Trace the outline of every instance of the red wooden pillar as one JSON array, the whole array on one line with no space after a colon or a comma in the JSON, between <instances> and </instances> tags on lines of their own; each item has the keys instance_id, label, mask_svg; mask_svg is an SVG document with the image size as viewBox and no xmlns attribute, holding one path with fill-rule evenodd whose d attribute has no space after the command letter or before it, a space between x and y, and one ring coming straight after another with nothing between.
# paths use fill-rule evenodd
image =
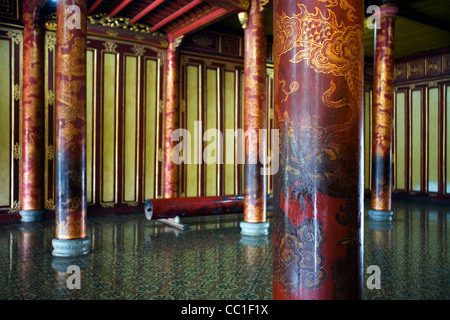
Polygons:
<instances>
[{"instance_id":1,"label":"red wooden pillar","mask_svg":"<svg viewBox=\"0 0 450 320\"><path fill-rule=\"evenodd\" d=\"M86 197L85 183L86 161L86 34L87 30L86 11L86 0L60 0L57 4L56 82L56 146L55 169L56 197L56 215L55 238L53 242L53 256L70 256L86 254L90 249L90 240L87 234Z\"/></svg>"},{"instance_id":2,"label":"red wooden pillar","mask_svg":"<svg viewBox=\"0 0 450 320\"><path fill-rule=\"evenodd\" d=\"M280 167L274 178L273 204L274 208L273 226L274 232L273 299L356 299L362 296L362 245L361 226L363 218L363 120L363 56L364 14L363 1L348 0L345 7L333 2L306 0L274 0L274 60L275 118L280 137L279 149Z\"/></svg>"},{"instance_id":3,"label":"red wooden pillar","mask_svg":"<svg viewBox=\"0 0 450 320\"><path fill-rule=\"evenodd\" d=\"M23 36L23 107L22 138L22 152L21 211L22 221L33 221L42 219L44 211L44 151L44 78L44 34L43 29L39 24L38 18L41 4L30 0L23 0L23 21L24 25Z\"/></svg>"},{"instance_id":4,"label":"red wooden pillar","mask_svg":"<svg viewBox=\"0 0 450 320\"><path fill-rule=\"evenodd\" d=\"M248 22L244 34L244 119L245 143L244 188L244 220L241 224L241 233L247 235L267 235L269 224L266 220L266 176L264 172L264 166L259 155L266 156L265 134L259 130L266 128L265 124L266 116L265 107L266 109L266 17L265 8L261 5L259 0L251 0L248 16Z\"/></svg>"},{"instance_id":5,"label":"red wooden pillar","mask_svg":"<svg viewBox=\"0 0 450 320\"><path fill-rule=\"evenodd\" d=\"M388 221L392 220L393 213L391 209L392 177L392 134L393 126L392 122L393 106L393 80L394 58L394 39L395 17L399 8L392 5L387 4L380 7L380 14L379 19L374 19L380 21L379 25L375 25L376 29L374 64L372 129L372 174L371 203L369 213L369 217L374 220L384 221Z\"/></svg>"},{"instance_id":6,"label":"red wooden pillar","mask_svg":"<svg viewBox=\"0 0 450 320\"><path fill-rule=\"evenodd\" d=\"M178 39L174 39L172 35L168 34L169 45L166 57L166 94L165 117L165 146L164 155L165 159L164 166L164 198L174 198L178 197L178 167L172 160L172 151L177 142L172 140L172 134L179 126L179 56L177 48L179 44Z\"/></svg>"}]
</instances>

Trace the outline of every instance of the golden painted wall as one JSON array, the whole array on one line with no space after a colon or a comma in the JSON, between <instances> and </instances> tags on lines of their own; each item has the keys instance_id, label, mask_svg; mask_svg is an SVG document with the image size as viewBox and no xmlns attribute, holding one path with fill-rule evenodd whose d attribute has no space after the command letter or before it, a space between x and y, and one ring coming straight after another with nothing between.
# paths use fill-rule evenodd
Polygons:
<instances>
[{"instance_id":1,"label":"golden painted wall","mask_svg":"<svg viewBox=\"0 0 450 320\"><path fill-rule=\"evenodd\" d=\"M164 136L164 97L165 49L136 42L121 40L111 34L112 38L88 35L87 64L87 88L86 181L87 201L90 207L106 207L135 206L149 198L161 197L163 159L160 155ZM53 158L54 154L53 143L55 139L53 126L54 122L54 93L55 49L56 43L55 32L46 31L46 95L47 99L46 122L46 146L47 150L46 161L46 208L54 209L54 181L53 177L54 167Z\"/></svg>"},{"instance_id":2,"label":"golden painted wall","mask_svg":"<svg viewBox=\"0 0 450 320\"><path fill-rule=\"evenodd\" d=\"M397 63L394 68L394 95L393 136L393 193L400 194L441 198L450 196L450 155L449 130L450 122L449 103L450 95L449 91L450 79L450 54L446 53ZM365 155L365 179L364 183L366 191L370 189L371 155L370 143L371 135L371 89L368 85L365 94Z\"/></svg>"},{"instance_id":3,"label":"golden painted wall","mask_svg":"<svg viewBox=\"0 0 450 320\"><path fill-rule=\"evenodd\" d=\"M203 196L232 195L243 194L243 181L244 145L243 140L238 144L238 139L244 137L243 124L243 61L236 61L211 57L199 57L194 55L184 54L181 58L181 93L180 110L181 128L185 128L190 133L191 143L189 150L191 163L181 164L180 177L180 196ZM267 112L267 128L273 128L273 100L272 96L273 86L273 68L268 65L267 78L268 87ZM268 193L272 192L272 177L267 175L268 183ZM222 135L218 135L210 129L218 129ZM270 139L267 150L271 150ZM197 138L197 151L194 143ZM270 129L266 134L270 138ZM223 147L219 147L220 139Z\"/></svg>"},{"instance_id":4,"label":"golden painted wall","mask_svg":"<svg viewBox=\"0 0 450 320\"><path fill-rule=\"evenodd\" d=\"M21 130L20 122L22 97L22 31L12 28L0 27L0 104L0 181L0 214L16 213L20 208L20 168L21 148L20 144Z\"/></svg>"}]
</instances>

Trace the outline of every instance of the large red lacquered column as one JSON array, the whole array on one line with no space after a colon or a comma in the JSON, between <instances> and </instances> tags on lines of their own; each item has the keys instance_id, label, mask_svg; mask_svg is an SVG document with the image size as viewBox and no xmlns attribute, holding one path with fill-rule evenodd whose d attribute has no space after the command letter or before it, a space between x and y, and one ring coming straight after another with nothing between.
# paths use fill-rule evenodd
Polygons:
<instances>
[{"instance_id":1,"label":"large red lacquered column","mask_svg":"<svg viewBox=\"0 0 450 320\"><path fill-rule=\"evenodd\" d=\"M332 2L305 0L274 0L274 55L275 117L280 136L279 150L280 158L280 167L274 178L274 208L273 227L274 231L273 292L274 299L356 299L362 296L362 245L361 226L363 218L363 150L362 146L363 92L363 56L364 14L363 1L347 0L345 6Z\"/></svg>"},{"instance_id":2,"label":"large red lacquered column","mask_svg":"<svg viewBox=\"0 0 450 320\"><path fill-rule=\"evenodd\" d=\"M265 156L266 151L265 138L265 133L260 129L265 129L266 111L265 113L266 103L266 17L265 8L260 5L260 0L252 0L250 3L250 9L248 15L248 23L244 33L244 116L245 146L244 185L244 220L241 224L241 233L247 235L264 235L268 234L268 228L269 224L266 220L266 176L264 170L264 166L261 160L260 153Z\"/></svg>"},{"instance_id":3,"label":"large red lacquered column","mask_svg":"<svg viewBox=\"0 0 450 320\"><path fill-rule=\"evenodd\" d=\"M86 194L85 186L86 172L86 26L86 0L59 0L57 4L56 82L56 146L55 169L56 198L55 237L53 241L53 256L70 256L86 254L90 249L90 240L87 235Z\"/></svg>"},{"instance_id":4,"label":"large red lacquered column","mask_svg":"<svg viewBox=\"0 0 450 320\"><path fill-rule=\"evenodd\" d=\"M177 41L170 34L168 37L169 42L169 46L167 50L166 61L166 94L165 117L165 147L164 156L165 160L164 167L164 198L174 198L178 197L178 167L172 160L172 151L177 142L172 140L172 133L179 127L179 57L177 49Z\"/></svg>"},{"instance_id":5,"label":"large red lacquered column","mask_svg":"<svg viewBox=\"0 0 450 320\"><path fill-rule=\"evenodd\" d=\"M41 219L45 211L44 206L44 136L44 41L44 35L43 28L38 24L37 17L39 17L40 5L35 5L37 1L23 0L23 21L24 25L23 36L23 105L22 140L22 152L21 211L22 221L33 221Z\"/></svg>"},{"instance_id":6,"label":"large red lacquered column","mask_svg":"<svg viewBox=\"0 0 450 320\"><path fill-rule=\"evenodd\" d=\"M385 221L392 221L393 213L391 209L392 177L392 134L393 126L392 122L393 106L393 79L394 57L394 39L395 17L399 8L388 4L380 7L380 14L378 18L379 24L376 24L374 67L373 94L372 123L372 172L371 203L369 213L369 217L374 220Z\"/></svg>"}]
</instances>

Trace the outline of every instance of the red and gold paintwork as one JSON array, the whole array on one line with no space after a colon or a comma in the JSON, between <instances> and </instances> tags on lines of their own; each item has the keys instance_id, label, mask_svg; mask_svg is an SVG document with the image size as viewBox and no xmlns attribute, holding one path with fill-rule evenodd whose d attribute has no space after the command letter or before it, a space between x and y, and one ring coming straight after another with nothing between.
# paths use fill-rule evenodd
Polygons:
<instances>
[{"instance_id":1,"label":"red and gold paintwork","mask_svg":"<svg viewBox=\"0 0 450 320\"><path fill-rule=\"evenodd\" d=\"M167 50L166 81L166 95L165 118L165 148L164 153L165 157L164 168L164 198L174 198L178 196L178 166L172 161L171 154L176 142L172 140L172 132L178 128L179 120L179 55L173 37L169 37L169 46Z\"/></svg>"},{"instance_id":2,"label":"red and gold paintwork","mask_svg":"<svg viewBox=\"0 0 450 320\"><path fill-rule=\"evenodd\" d=\"M244 66L244 129L246 133L245 142L244 190L244 221L256 223L266 221L266 176L260 173L263 166L259 158L260 148L265 154L266 146L260 144L266 140L260 141L259 137L260 129L265 129L266 111L265 113L266 104L266 14L264 9L260 10L259 0L252 0L248 17L248 25L245 31L244 39L245 43Z\"/></svg>"},{"instance_id":3,"label":"red and gold paintwork","mask_svg":"<svg viewBox=\"0 0 450 320\"><path fill-rule=\"evenodd\" d=\"M44 208L44 195L43 191L44 173L44 82L44 33L42 28L35 19L40 9L40 4L35 1L23 1L23 21L24 25L23 36L23 113L22 136L22 184L21 204L23 210L40 210Z\"/></svg>"},{"instance_id":4,"label":"red and gold paintwork","mask_svg":"<svg viewBox=\"0 0 450 320\"><path fill-rule=\"evenodd\" d=\"M361 297L362 289L361 256L362 252L361 235L361 224L363 208L362 138L363 100L363 57L364 13L363 2L358 0L335 1L287 0L274 0L274 91L276 128L280 130L280 168L274 178L273 205L274 214L273 221L274 236L273 299L356 299Z\"/></svg>"},{"instance_id":5,"label":"red and gold paintwork","mask_svg":"<svg viewBox=\"0 0 450 320\"><path fill-rule=\"evenodd\" d=\"M380 7L380 24L376 30L373 87L372 130L372 177L371 200L371 209L386 211L391 211L392 175L391 170L392 162L392 148L393 86L394 56L394 34L395 18L398 8L390 5L384 5Z\"/></svg>"},{"instance_id":6,"label":"red and gold paintwork","mask_svg":"<svg viewBox=\"0 0 450 320\"><path fill-rule=\"evenodd\" d=\"M159 219L163 218L188 217L215 215L237 213L242 213L244 200L242 196L212 196L210 197L190 197L166 199L147 199L145 206L145 212L147 219Z\"/></svg>"},{"instance_id":7,"label":"red and gold paintwork","mask_svg":"<svg viewBox=\"0 0 450 320\"><path fill-rule=\"evenodd\" d=\"M87 236L86 199L85 182L86 158L85 152L86 148L86 0L60 0L57 4L56 82L56 154L55 161L56 201L56 219L55 235L57 239L79 239ZM80 9L80 29L75 28L71 29L68 26L70 15L66 14L66 8L71 5L77 5Z\"/></svg>"}]
</instances>

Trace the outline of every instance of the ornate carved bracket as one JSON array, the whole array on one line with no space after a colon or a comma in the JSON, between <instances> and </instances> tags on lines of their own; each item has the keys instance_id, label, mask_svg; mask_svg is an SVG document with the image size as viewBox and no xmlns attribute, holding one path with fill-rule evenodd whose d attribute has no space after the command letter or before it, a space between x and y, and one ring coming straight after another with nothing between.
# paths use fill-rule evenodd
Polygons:
<instances>
[{"instance_id":1,"label":"ornate carved bracket","mask_svg":"<svg viewBox=\"0 0 450 320\"><path fill-rule=\"evenodd\" d=\"M238 15L238 17L243 29L246 29L248 25L248 13L246 12L239 12Z\"/></svg>"}]
</instances>

